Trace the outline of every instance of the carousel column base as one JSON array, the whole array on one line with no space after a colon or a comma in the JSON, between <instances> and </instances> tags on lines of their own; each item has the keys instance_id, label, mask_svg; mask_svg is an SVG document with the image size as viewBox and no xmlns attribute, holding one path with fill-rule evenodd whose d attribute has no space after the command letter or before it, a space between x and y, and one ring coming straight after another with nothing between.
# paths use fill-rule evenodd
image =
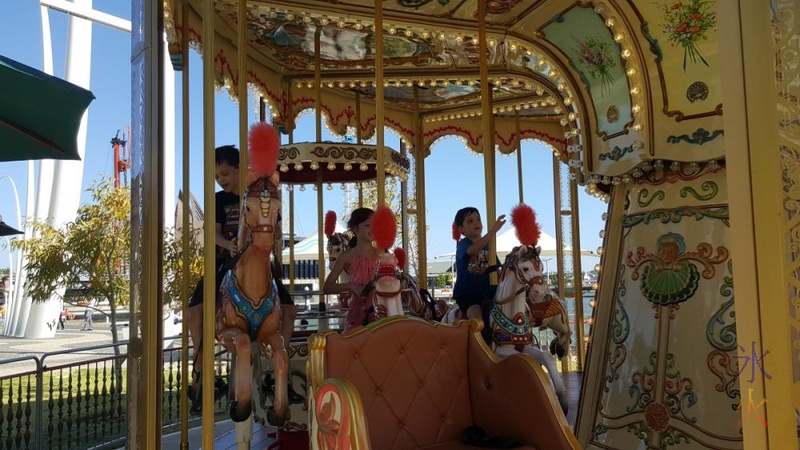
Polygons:
<instances>
[{"instance_id":1,"label":"carousel column base","mask_svg":"<svg viewBox=\"0 0 800 450\"><path fill-rule=\"evenodd\" d=\"M267 447L267 450L310 450L310 440L308 431L294 431L280 430L268 434L271 436L276 438L276 442Z\"/></svg>"},{"instance_id":2,"label":"carousel column base","mask_svg":"<svg viewBox=\"0 0 800 450\"><path fill-rule=\"evenodd\" d=\"M244 421L235 423L234 427L235 431L236 441L236 446L237 450L250 450L250 445L252 437L252 426L253 422L251 413L251 417Z\"/></svg>"}]
</instances>

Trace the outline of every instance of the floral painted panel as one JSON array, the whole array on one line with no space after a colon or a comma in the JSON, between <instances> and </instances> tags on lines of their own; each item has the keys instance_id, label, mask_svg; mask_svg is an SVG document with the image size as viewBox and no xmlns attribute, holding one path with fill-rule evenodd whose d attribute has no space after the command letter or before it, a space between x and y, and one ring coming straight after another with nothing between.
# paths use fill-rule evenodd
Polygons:
<instances>
[{"instance_id":1,"label":"floral painted panel","mask_svg":"<svg viewBox=\"0 0 800 450\"><path fill-rule=\"evenodd\" d=\"M620 55L621 50L601 17L590 8L574 7L556 17L542 30L545 35L545 39L557 46L567 57L573 68L579 73L582 80L590 92L596 114L598 126L598 134L609 136L622 132L632 123L631 104L628 80L625 74L625 65Z\"/></svg>"},{"instance_id":2,"label":"floral painted panel","mask_svg":"<svg viewBox=\"0 0 800 450\"><path fill-rule=\"evenodd\" d=\"M736 340L735 316L727 193L711 186L725 185L724 169L699 167L695 172L673 172L662 170L627 187L632 204L621 224L620 266L615 269L617 276L604 367L601 373L604 385L599 398L589 448L616 449L742 449L741 414L737 409L742 404L740 385L749 379L750 369L741 358L746 353ZM739 367L748 371L740 378Z\"/></svg>"},{"instance_id":3,"label":"floral painted panel","mask_svg":"<svg viewBox=\"0 0 800 450\"><path fill-rule=\"evenodd\" d=\"M719 66L719 44L717 34L716 0L664 0L628 1L639 11L647 25L642 29L646 37L651 43L650 52L663 75L662 88L665 99L664 111L670 116L690 118L694 115L715 114L722 101Z\"/></svg>"}]
</instances>

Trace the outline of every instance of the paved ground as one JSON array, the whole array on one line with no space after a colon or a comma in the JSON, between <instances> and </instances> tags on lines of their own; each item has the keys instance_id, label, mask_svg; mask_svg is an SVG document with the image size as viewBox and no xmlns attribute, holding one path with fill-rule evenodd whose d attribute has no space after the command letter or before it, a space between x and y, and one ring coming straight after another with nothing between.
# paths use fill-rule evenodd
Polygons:
<instances>
[{"instance_id":1,"label":"paved ground","mask_svg":"<svg viewBox=\"0 0 800 450\"><path fill-rule=\"evenodd\" d=\"M51 366L55 364L87 359L87 355L94 357L105 354L114 354L113 347L82 351L83 348L112 344L112 335L109 324L99 321L94 322L94 331L80 331L83 324L83 320L75 320L66 322L66 330L58 330L54 338L36 339L28 339L0 336L0 376L3 376L28 370L35 370L35 362L32 360L16 362L8 362L13 359L34 356L40 359L45 356L44 363ZM124 345L121 350L126 351ZM56 352L57 354L47 355Z\"/></svg>"}]
</instances>

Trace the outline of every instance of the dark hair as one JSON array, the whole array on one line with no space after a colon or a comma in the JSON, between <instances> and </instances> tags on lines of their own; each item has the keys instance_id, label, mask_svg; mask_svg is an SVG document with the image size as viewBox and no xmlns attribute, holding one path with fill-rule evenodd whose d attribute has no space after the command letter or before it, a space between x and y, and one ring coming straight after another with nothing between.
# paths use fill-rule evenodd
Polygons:
<instances>
[{"instance_id":1,"label":"dark hair","mask_svg":"<svg viewBox=\"0 0 800 450\"><path fill-rule=\"evenodd\" d=\"M352 229L358 226L369 219L374 213L373 209L367 208L358 208L353 210L347 223L348 229L352 231ZM353 238L349 241L349 248L355 248L357 244L357 237L354 232Z\"/></svg>"},{"instance_id":2,"label":"dark hair","mask_svg":"<svg viewBox=\"0 0 800 450\"><path fill-rule=\"evenodd\" d=\"M224 163L237 168L239 167L239 150L235 146L231 145L226 145L215 148L215 163L218 165Z\"/></svg>"},{"instance_id":3,"label":"dark hair","mask_svg":"<svg viewBox=\"0 0 800 450\"><path fill-rule=\"evenodd\" d=\"M477 213L479 216L480 214L476 207L466 207L457 211L454 222L457 227L463 226L467 216L472 213Z\"/></svg>"}]
</instances>

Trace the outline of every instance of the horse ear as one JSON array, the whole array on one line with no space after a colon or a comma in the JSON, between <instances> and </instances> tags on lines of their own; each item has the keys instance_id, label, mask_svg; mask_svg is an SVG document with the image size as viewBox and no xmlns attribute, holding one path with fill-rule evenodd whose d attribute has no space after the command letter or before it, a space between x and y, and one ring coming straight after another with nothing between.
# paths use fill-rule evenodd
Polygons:
<instances>
[{"instance_id":1,"label":"horse ear","mask_svg":"<svg viewBox=\"0 0 800 450\"><path fill-rule=\"evenodd\" d=\"M541 246L537 246L536 249L536 255L539 256L541 255Z\"/></svg>"},{"instance_id":2,"label":"horse ear","mask_svg":"<svg viewBox=\"0 0 800 450\"><path fill-rule=\"evenodd\" d=\"M280 179L279 171L275 169L269 177L270 182L276 187L280 186L279 185Z\"/></svg>"}]
</instances>

